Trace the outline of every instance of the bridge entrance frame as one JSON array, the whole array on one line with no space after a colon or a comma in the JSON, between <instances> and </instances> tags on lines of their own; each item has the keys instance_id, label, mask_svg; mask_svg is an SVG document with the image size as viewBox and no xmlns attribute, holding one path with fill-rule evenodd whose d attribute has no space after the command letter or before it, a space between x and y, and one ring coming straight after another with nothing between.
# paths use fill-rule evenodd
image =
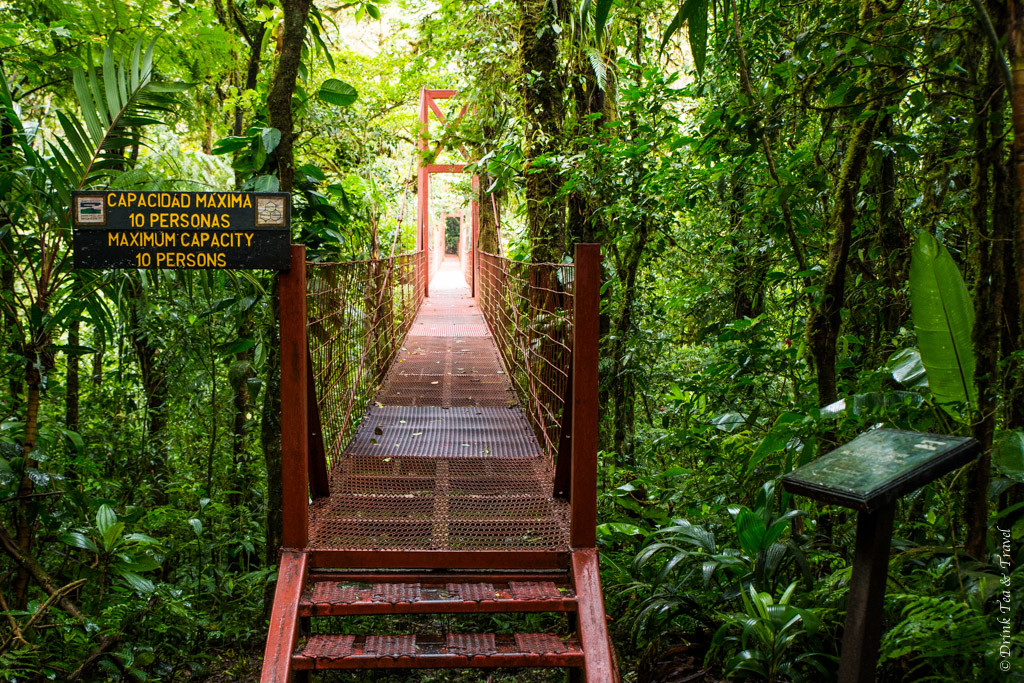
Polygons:
<instances>
[{"instance_id":1,"label":"bridge entrance frame","mask_svg":"<svg viewBox=\"0 0 1024 683\"><path fill-rule=\"evenodd\" d=\"M471 160L466 147L460 146L464 161L450 164L425 163L431 152L429 142L429 126L432 119L445 125L447 118L437 102L456 97L458 91L451 89L424 89L420 91L419 114L420 133L417 145L420 156L417 178L417 250L428 250L427 267L428 271L424 280L424 294L429 297L429 282L440 261L430 253L435 247L436 240L432 240L430 234L430 178L432 174L447 173L464 173ZM463 262L463 270L467 275L467 283L470 287L472 296L477 296L477 285L479 277L477 250L479 231L479 203L474 199L471 203L469 227L464 221L460 222L460 245L466 236L462 231L470 231L470 247L464 255L460 249L460 259L467 258L469 263ZM471 179L474 197L479 193L479 178L475 173ZM464 105L456 117L457 122L463 120L468 112L468 105ZM436 157L442 147L440 143L434 148L432 156Z\"/></svg>"}]
</instances>

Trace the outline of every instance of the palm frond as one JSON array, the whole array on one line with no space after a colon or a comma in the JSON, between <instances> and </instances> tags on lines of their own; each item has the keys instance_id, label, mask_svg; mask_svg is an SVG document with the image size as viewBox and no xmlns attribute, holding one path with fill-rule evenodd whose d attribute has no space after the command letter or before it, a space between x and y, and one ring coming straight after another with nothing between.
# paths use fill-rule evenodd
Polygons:
<instances>
[{"instance_id":1,"label":"palm frond","mask_svg":"<svg viewBox=\"0 0 1024 683\"><path fill-rule=\"evenodd\" d=\"M180 92L185 86L181 84L161 84L153 81L153 58L156 39L143 48L142 40L136 43L130 54L116 59L111 45L106 46L99 70L94 66L91 51L85 68L75 69L73 83L80 108L82 121L62 113L58 117L65 140L51 144L51 151L66 176L70 189L82 189L125 171L125 151L146 144L142 131L145 126L163 123L161 116L174 108L173 93Z\"/></svg>"}]
</instances>

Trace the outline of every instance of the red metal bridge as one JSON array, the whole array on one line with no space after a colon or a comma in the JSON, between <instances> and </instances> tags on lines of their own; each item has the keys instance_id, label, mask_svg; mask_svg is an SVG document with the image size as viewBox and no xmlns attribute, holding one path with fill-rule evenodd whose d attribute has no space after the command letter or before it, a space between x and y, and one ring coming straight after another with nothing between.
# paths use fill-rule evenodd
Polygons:
<instances>
[{"instance_id":1,"label":"red metal bridge","mask_svg":"<svg viewBox=\"0 0 1024 683\"><path fill-rule=\"evenodd\" d=\"M478 211L474 203L471 222L460 221L459 255L445 258L443 231L429 230L429 173L463 171L463 164L420 166L417 253L342 264L307 262L304 247L293 246L291 268L280 279L282 430L283 546L262 675L263 682L297 679L324 669L564 667L573 679L599 683L619 681L602 598L596 546L596 506L600 253L598 245L578 245L573 264L537 264L518 262L476 250ZM447 624L452 615L535 613L560 613L562 630L550 632L483 633L444 626L442 632L346 633L337 617L411 614L426 625ZM455 91L423 91L420 121L443 116L434 100L453 96Z\"/></svg>"}]
</instances>

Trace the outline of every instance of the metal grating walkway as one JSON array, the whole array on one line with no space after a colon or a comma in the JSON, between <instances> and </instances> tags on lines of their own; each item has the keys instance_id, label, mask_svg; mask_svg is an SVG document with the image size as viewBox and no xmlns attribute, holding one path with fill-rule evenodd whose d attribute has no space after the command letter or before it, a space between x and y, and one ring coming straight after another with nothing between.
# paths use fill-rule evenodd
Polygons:
<instances>
[{"instance_id":1,"label":"metal grating walkway","mask_svg":"<svg viewBox=\"0 0 1024 683\"><path fill-rule=\"evenodd\" d=\"M483 317L464 281L457 257L448 257L435 278L400 352L353 439L333 461L330 476L331 496L314 501L310 509L310 549L451 550L568 550L568 504L552 497L552 463L546 458L517 401Z\"/></svg>"}]
</instances>

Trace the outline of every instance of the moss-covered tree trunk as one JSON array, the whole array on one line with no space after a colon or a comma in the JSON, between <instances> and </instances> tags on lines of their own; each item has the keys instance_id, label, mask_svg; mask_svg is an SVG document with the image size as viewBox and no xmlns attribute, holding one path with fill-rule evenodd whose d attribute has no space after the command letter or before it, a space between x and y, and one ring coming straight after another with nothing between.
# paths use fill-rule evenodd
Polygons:
<instances>
[{"instance_id":1,"label":"moss-covered tree trunk","mask_svg":"<svg viewBox=\"0 0 1024 683\"><path fill-rule=\"evenodd\" d=\"M1009 20L1011 72L1012 86L1011 100L1015 178L1015 224L1013 229L1016 258L1016 269L1017 291L1024 293L1024 8L1020 0L1008 0L1007 5ZM1020 296L1017 303L1020 320L1024 318L1024 296Z\"/></svg>"},{"instance_id":2,"label":"moss-covered tree trunk","mask_svg":"<svg viewBox=\"0 0 1024 683\"><path fill-rule=\"evenodd\" d=\"M875 181L877 204L876 216L877 222L877 239L881 256L879 277L883 288L883 302L878 323L882 336L877 346L891 350L892 339L906 321L909 309L904 290L909 268L909 252L910 240L896 203L897 181L895 152L883 145L879 150L878 171ZM893 134L893 121L891 115L887 115L881 120L878 135L879 139L888 140Z\"/></svg>"},{"instance_id":3,"label":"moss-covered tree trunk","mask_svg":"<svg viewBox=\"0 0 1024 683\"><path fill-rule=\"evenodd\" d=\"M629 366L630 346L633 337L636 312L637 280L652 226L649 217L641 211L635 211L632 238L623 249L624 256L615 262L621 288L621 305L611 327L611 354L614 370L609 387L614 408L613 419L613 448L627 463L632 463L634 446L636 387L633 368ZM647 172L646 155L637 152L632 159L630 194L630 202L633 207L641 207L644 201L643 179ZM644 17L636 16L634 24L634 35L632 51L634 83L642 82L642 52L645 39L646 23ZM635 110L629 114L627 121L630 143L638 148L643 145L640 128L641 122Z\"/></svg>"},{"instance_id":4,"label":"moss-covered tree trunk","mask_svg":"<svg viewBox=\"0 0 1024 683\"><path fill-rule=\"evenodd\" d=\"M564 116L563 85L559 63L558 36L554 30L558 22L555 0L518 0L520 19L519 31L521 66L520 74L525 134L525 191L527 224L531 245L531 259L535 262L555 262L561 259L565 243L565 210L558 198L561 183L559 167L549 158L559 150Z\"/></svg>"},{"instance_id":5,"label":"moss-covered tree trunk","mask_svg":"<svg viewBox=\"0 0 1024 683\"><path fill-rule=\"evenodd\" d=\"M489 194L486 190L494 180L488 175L483 172L480 176L479 207L479 228L477 245L480 250L490 253L499 253L499 242L500 208L503 192L497 188Z\"/></svg>"},{"instance_id":6,"label":"moss-covered tree trunk","mask_svg":"<svg viewBox=\"0 0 1024 683\"><path fill-rule=\"evenodd\" d=\"M572 122L572 140L573 153L580 154L598 138L602 128L609 119L611 108L608 103L608 99L614 99L614 69L612 65L606 66L603 84L599 79L584 45L574 45L575 53L571 61L574 68L570 74L574 107ZM566 236L568 245L598 241L602 231L601 217L593 194L586 189L574 188L568 194ZM614 56L610 59L614 63Z\"/></svg>"},{"instance_id":7,"label":"moss-covered tree trunk","mask_svg":"<svg viewBox=\"0 0 1024 683\"><path fill-rule=\"evenodd\" d=\"M310 0L282 0L283 16L282 33L279 40L280 54L267 102L270 124L281 132L281 140L275 152L281 192L292 192L295 177L294 156L294 129L292 101L301 60L306 22L310 7ZM281 418L280 341L278 329L279 307L279 278L275 276L272 284L271 303L271 319L267 335L268 349L266 380L262 414L261 445L267 470L268 484L266 550L268 564L276 563L278 550L282 544L281 431Z\"/></svg>"},{"instance_id":8,"label":"moss-covered tree trunk","mask_svg":"<svg viewBox=\"0 0 1024 683\"><path fill-rule=\"evenodd\" d=\"M867 75L869 100L865 112L853 123L846 144L844 159L831 197L827 225L831 234L827 264L817 305L810 313L807 324L807 337L816 372L818 402L822 407L838 399L836 364L836 353L846 289L846 276L854 226L858 215L857 204L863 171L880 121L889 99L883 90L882 79L892 79L891 74L874 70ZM874 32L883 31L885 6L874 0L863 0L860 15L861 28L873 27Z\"/></svg>"},{"instance_id":9,"label":"moss-covered tree trunk","mask_svg":"<svg viewBox=\"0 0 1024 683\"><path fill-rule=\"evenodd\" d=\"M1004 248L1011 238L1013 215L1009 169L1005 166L1002 140L1005 123L1003 111L1005 99L997 64L997 56L993 55L988 61L987 76L981 77L976 100L975 151L972 172L972 193L971 216L973 239L972 268L974 275L975 324L973 334L976 361L975 378L978 391L978 404L972 420L972 435L982 445L983 453L969 470L965 486L966 551L978 560L985 557L988 535L989 489L991 477L990 451L994 440L998 399L1001 328L1003 324L1003 296L1005 292Z\"/></svg>"}]
</instances>

